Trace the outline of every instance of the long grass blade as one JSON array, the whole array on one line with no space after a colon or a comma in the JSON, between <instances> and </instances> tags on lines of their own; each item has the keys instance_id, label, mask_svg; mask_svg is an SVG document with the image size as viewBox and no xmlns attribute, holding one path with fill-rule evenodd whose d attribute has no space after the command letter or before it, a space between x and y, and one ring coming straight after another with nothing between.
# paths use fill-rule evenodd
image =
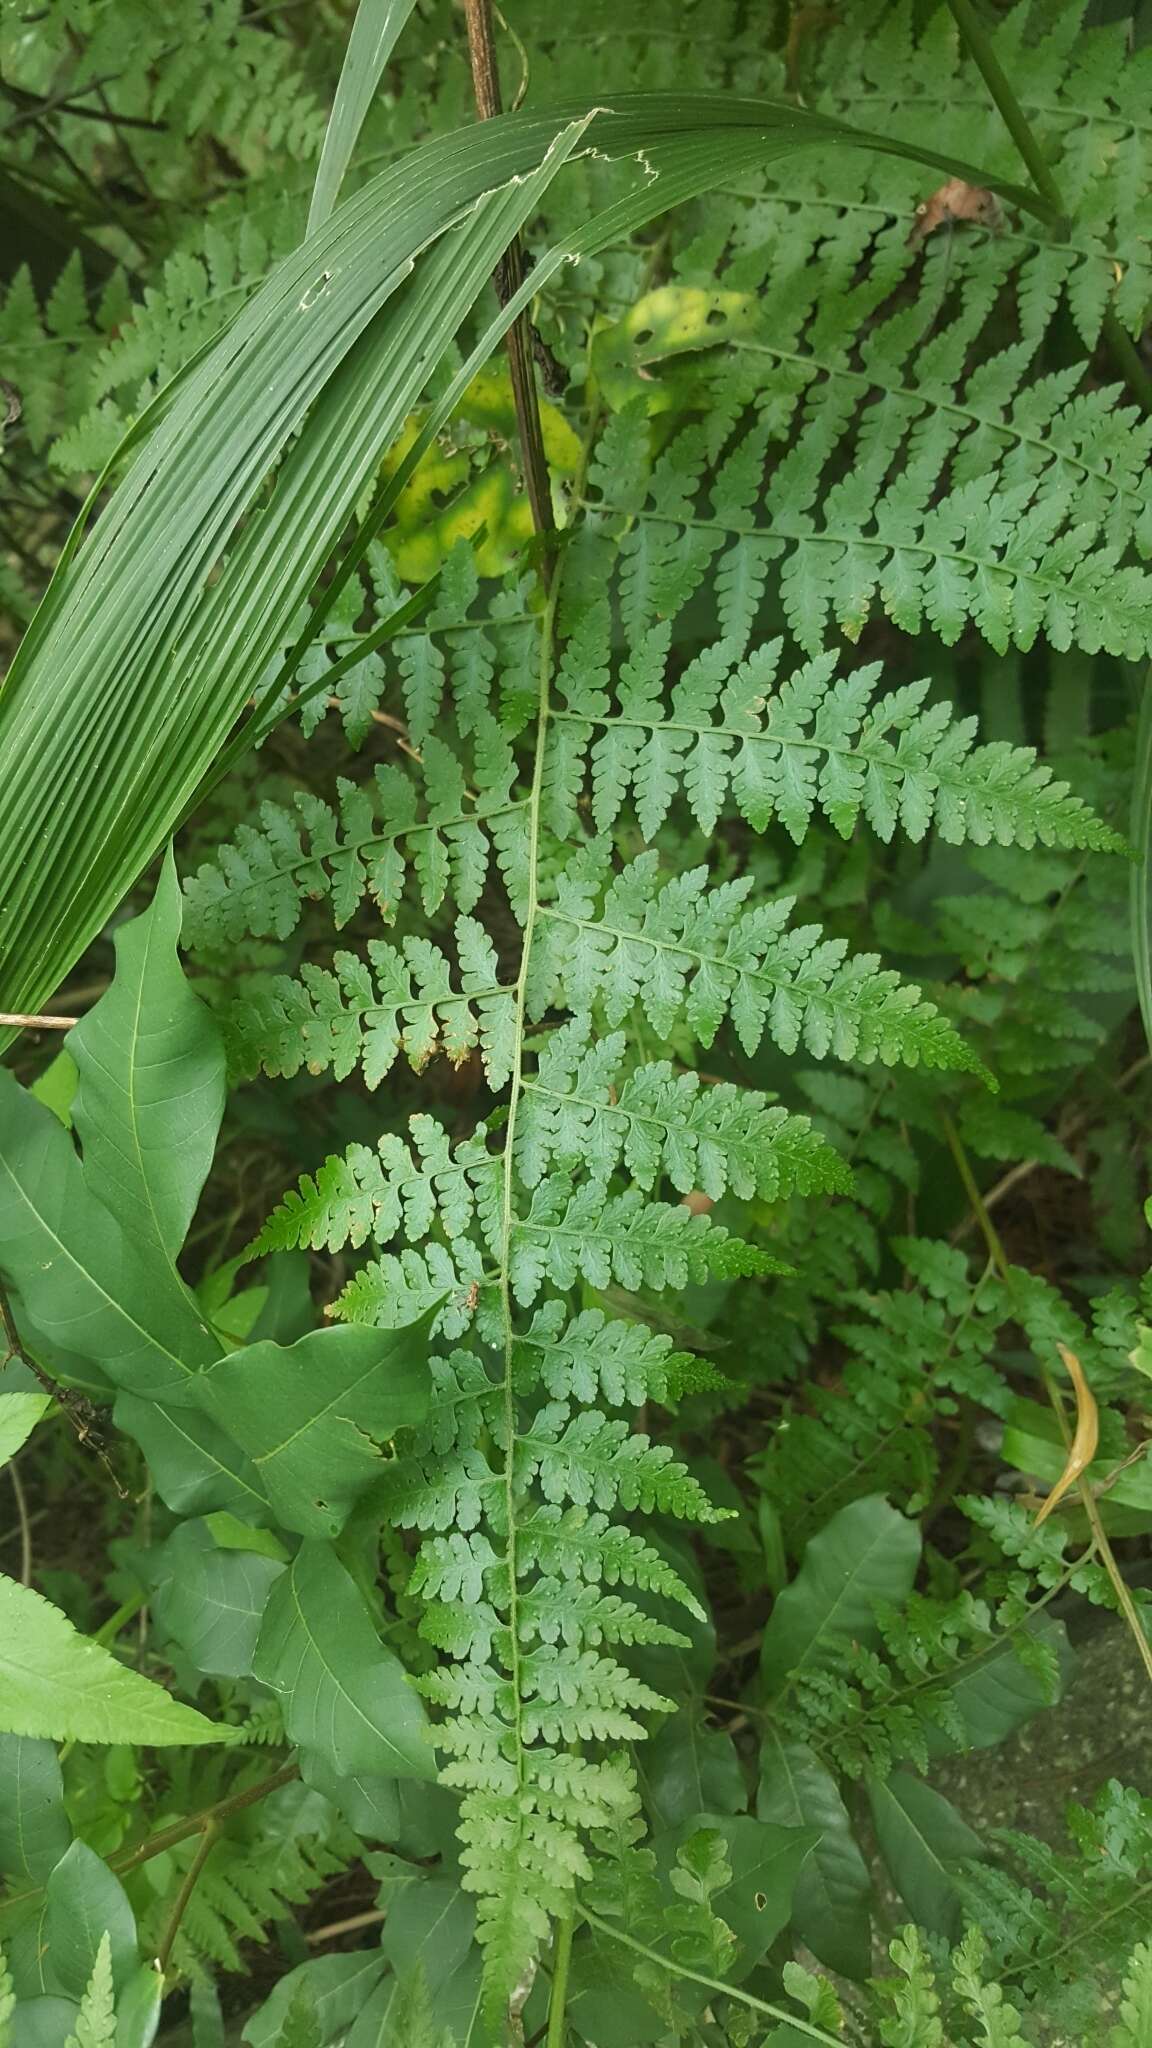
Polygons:
<instances>
[{"instance_id":1,"label":"long grass blade","mask_svg":"<svg viewBox=\"0 0 1152 2048\"><path fill-rule=\"evenodd\" d=\"M309 210L307 233L312 235L331 215L361 128L376 91L386 63L412 11L414 0L359 0L324 141Z\"/></svg>"}]
</instances>

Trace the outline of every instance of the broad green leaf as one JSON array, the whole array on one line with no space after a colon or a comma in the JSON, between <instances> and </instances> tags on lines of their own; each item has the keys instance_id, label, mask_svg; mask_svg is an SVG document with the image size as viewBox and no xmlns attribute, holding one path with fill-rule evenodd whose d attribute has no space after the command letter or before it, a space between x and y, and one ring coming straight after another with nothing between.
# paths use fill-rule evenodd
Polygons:
<instances>
[{"instance_id":1,"label":"broad green leaf","mask_svg":"<svg viewBox=\"0 0 1152 2048\"><path fill-rule=\"evenodd\" d=\"M258 1633L271 1590L285 1569L284 1563L250 1550L218 1547L203 1522L188 1522L176 1530L163 1547L159 1561L161 1575L153 1597L158 1624L175 1639L197 1670L212 1677L241 1678L250 1674Z\"/></svg>"},{"instance_id":2,"label":"broad green leaf","mask_svg":"<svg viewBox=\"0 0 1152 2048\"><path fill-rule=\"evenodd\" d=\"M1056 1703L1042 1673L1018 1655L1014 1643L1010 1640L962 1672L949 1689L963 1722L967 1745L975 1749L997 1745L1032 1716ZM1034 1641L1044 1644L1056 1669L1056 1689L1059 1693L1061 1666L1067 1664L1070 1656L1065 1628L1048 1615L1040 1615L1029 1625L1028 1634ZM954 1752L956 1744L942 1737L941 1752Z\"/></svg>"},{"instance_id":3,"label":"broad green leaf","mask_svg":"<svg viewBox=\"0 0 1152 2048\"><path fill-rule=\"evenodd\" d=\"M278 2048L286 2037L282 2031L288 2014L303 1989L309 1996L320 2026L318 2038L325 2043L339 2036L355 2018L388 1969L385 1959L378 1951L328 1955L303 1963L282 1977L268 1999L246 2023L240 2038L252 2048Z\"/></svg>"},{"instance_id":4,"label":"broad green leaf","mask_svg":"<svg viewBox=\"0 0 1152 2048\"><path fill-rule=\"evenodd\" d=\"M153 1248L172 1262L183 1243L212 1159L225 1100L225 1062L221 1037L211 1013L187 982L176 954L182 919L182 899L171 850L167 851L150 909L116 930L116 971L109 990L70 1034L69 1049L80 1075L71 1115L82 1145L86 1178L132 1241Z\"/></svg>"},{"instance_id":5,"label":"broad green leaf","mask_svg":"<svg viewBox=\"0 0 1152 2048\"><path fill-rule=\"evenodd\" d=\"M795 1930L817 1958L839 1974L861 1980L871 1969L870 1878L835 1777L806 1743L783 1740L770 1724L762 1740L757 1813L762 1820L819 1830L819 1839L797 1878L793 1915Z\"/></svg>"},{"instance_id":6,"label":"broad green leaf","mask_svg":"<svg viewBox=\"0 0 1152 2048\"><path fill-rule=\"evenodd\" d=\"M955 1940L960 1926L960 1903L951 1873L960 1862L983 1855L981 1839L971 1830L949 1801L918 1777L896 1770L886 1780L878 1776L869 1777L867 1788L877 1840L894 1883L910 1914L926 1929Z\"/></svg>"},{"instance_id":7,"label":"broad green leaf","mask_svg":"<svg viewBox=\"0 0 1152 2048\"><path fill-rule=\"evenodd\" d=\"M807 1545L797 1577L777 1596L763 1637L761 1669L768 1692L775 1693L792 1674L826 1664L844 1641L869 1643L879 1639L874 1615L877 1601L899 1604L912 1588L920 1556L919 1528L878 1496L869 1496L844 1507Z\"/></svg>"},{"instance_id":8,"label":"broad green leaf","mask_svg":"<svg viewBox=\"0 0 1152 2048\"><path fill-rule=\"evenodd\" d=\"M113 1981L118 1988L124 1986L138 1967L136 1921L123 1886L101 1858L85 1842L75 1840L47 1878L44 1929L50 1990L81 2000L94 1972L102 1941L108 1940Z\"/></svg>"},{"instance_id":9,"label":"broad green leaf","mask_svg":"<svg viewBox=\"0 0 1152 2048\"><path fill-rule=\"evenodd\" d=\"M50 1111L24 1091L9 1072L0 1069L0 1273L19 1296L34 1327L43 1330L50 1342L96 1363L110 1378L134 1392L158 1396L180 1390L193 1372L219 1355L219 1346L193 1298L153 1250L138 1241L93 1195L71 1138Z\"/></svg>"},{"instance_id":10,"label":"broad green leaf","mask_svg":"<svg viewBox=\"0 0 1152 2048\"><path fill-rule=\"evenodd\" d=\"M157 1746L231 1741L233 1730L213 1723L141 1675L122 1666L109 1652L80 1635L63 1614L38 1594L7 1579L0 1579L0 1730L15 1734L99 1743L136 1743Z\"/></svg>"},{"instance_id":11,"label":"broad green leaf","mask_svg":"<svg viewBox=\"0 0 1152 2048\"><path fill-rule=\"evenodd\" d=\"M0 1740L0 1876L35 1884L43 1881L70 1845L72 1831L65 1809L60 1765L55 1745L44 1739L4 1733Z\"/></svg>"},{"instance_id":12,"label":"broad green leaf","mask_svg":"<svg viewBox=\"0 0 1152 2048\"><path fill-rule=\"evenodd\" d=\"M389 1332L346 1326L314 1331L286 1348L265 1340L226 1357L199 1378L196 1389L205 1412L249 1455L282 1525L307 1536L338 1535L359 1494L383 1471L378 1444L391 1438L399 1427L419 1422L427 1413L431 1384L428 1362L429 1316L417 1324Z\"/></svg>"},{"instance_id":13,"label":"broad green leaf","mask_svg":"<svg viewBox=\"0 0 1152 2048\"><path fill-rule=\"evenodd\" d=\"M364 120L392 50L412 10L414 0L359 0L325 137L313 191L307 225L309 235L322 225L331 213Z\"/></svg>"},{"instance_id":14,"label":"broad green leaf","mask_svg":"<svg viewBox=\"0 0 1152 2048\"><path fill-rule=\"evenodd\" d=\"M23 1391L0 1394L0 1467L6 1465L24 1443L51 1404L51 1396L40 1392Z\"/></svg>"},{"instance_id":15,"label":"broad green leaf","mask_svg":"<svg viewBox=\"0 0 1152 2048\"><path fill-rule=\"evenodd\" d=\"M20 2033L13 2033L11 2048L60 2048L60 2044L75 2041L74 2029L80 2012L77 2002L51 1996L43 1996L20 2000L14 2013L14 2024Z\"/></svg>"},{"instance_id":16,"label":"broad green leaf","mask_svg":"<svg viewBox=\"0 0 1152 2048\"><path fill-rule=\"evenodd\" d=\"M316 1750L307 1750L301 1758L301 1778L337 1806L356 1832L371 1842L387 1843L403 1855L422 1859L452 1855L459 1808L452 1794L444 1787L421 1780L364 1775L339 1776Z\"/></svg>"},{"instance_id":17,"label":"broad green leaf","mask_svg":"<svg viewBox=\"0 0 1152 2048\"><path fill-rule=\"evenodd\" d=\"M71 1128L71 1111L78 1081L77 1069L69 1051L65 1049L61 1051L31 1084L30 1091L37 1100L45 1104L66 1128Z\"/></svg>"},{"instance_id":18,"label":"broad green leaf","mask_svg":"<svg viewBox=\"0 0 1152 2048\"><path fill-rule=\"evenodd\" d=\"M435 1758L423 1706L397 1658L383 1646L362 1595L328 1543L312 1540L303 1543L292 1566L274 1587L259 1635L253 1671L280 1699L290 1740L301 1747L315 1749L339 1775L387 1775L431 1779L435 1774Z\"/></svg>"},{"instance_id":19,"label":"broad green leaf","mask_svg":"<svg viewBox=\"0 0 1152 2048\"><path fill-rule=\"evenodd\" d=\"M453 1877L430 1876L403 1888L395 1898L380 1900L388 1909L380 1949L401 1978L420 1968L431 1985L439 1984L465 1962L472 1944L476 1918L474 1902Z\"/></svg>"},{"instance_id":20,"label":"broad green leaf","mask_svg":"<svg viewBox=\"0 0 1152 2048\"><path fill-rule=\"evenodd\" d=\"M504 116L431 141L381 172L278 267L218 341L196 358L130 433L130 444L147 443L87 539L78 526L0 693L0 885L8 929L0 1003L9 1011L35 1010L54 989L177 821L283 643L303 591L314 582L433 370L486 286L497 261L573 150L589 147L630 167L630 190L541 260L534 277L493 322L476 356L481 359L546 277L574 255L591 253L680 202L806 144L838 139L921 159L1044 208L987 172L772 101L677 93L614 96L612 109L579 107ZM263 503L270 473L278 487Z\"/></svg>"},{"instance_id":21,"label":"broad green leaf","mask_svg":"<svg viewBox=\"0 0 1152 2048\"><path fill-rule=\"evenodd\" d=\"M125 1392L117 1398L113 1412L114 1423L142 1447L154 1485L164 1503L178 1515L206 1514L214 1510L230 1511L243 1516L271 1519L271 1509L254 1466L232 1440L198 1408L141 1399Z\"/></svg>"},{"instance_id":22,"label":"broad green leaf","mask_svg":"<svg viewBox=\"0 0 1152 2048\"><path fill-rule=\"evenodd\" d=\"M747 1790L733 1739L720 1730L705 1727L689 1708L673 1716L637 1753L637 1763L649 1813L656 1829L674 1828L704 1811L738 1813L747 1807Z\"/></svg>"},{"instance_id":23,"label":"broad green leaf","mask_svg":"<svg viewBox=\"0 0 1152 2048\"><path fill-rule=\"evenodd\" d=\"M773 1941L791 1919L796 1879L819 1839L815 1829L780 1826L745 1816L701 1814L653 1842L658 1862L666 1870L673 1868L677 1850L699 1830L713 1830L724 1839L732 1874L730 1882L710 1895L710 1907L733 1931L739 1944L732 1975L739 1982L760 1962Z\"/></svg>"}]
</instances>

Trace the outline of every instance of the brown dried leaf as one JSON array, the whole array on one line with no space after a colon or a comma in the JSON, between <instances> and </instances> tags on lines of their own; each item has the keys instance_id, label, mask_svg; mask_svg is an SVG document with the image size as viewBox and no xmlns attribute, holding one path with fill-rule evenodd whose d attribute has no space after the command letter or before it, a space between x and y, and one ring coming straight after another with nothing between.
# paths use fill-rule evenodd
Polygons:
<instances>
[{"instance_id":1,"label":"brown dried leaf","mask_svg":"<svg viewBox=\"0 0 1152 2048\"><path fill-rule=\"evenodd\" d=\"M971 185L958 178L951 178L918 206L909 239L912 244L919 244L938 228L960 222L971 222L996 231L1000 227L1002 218L998 201L990 190Z\"/></svg>"}]
</instances>

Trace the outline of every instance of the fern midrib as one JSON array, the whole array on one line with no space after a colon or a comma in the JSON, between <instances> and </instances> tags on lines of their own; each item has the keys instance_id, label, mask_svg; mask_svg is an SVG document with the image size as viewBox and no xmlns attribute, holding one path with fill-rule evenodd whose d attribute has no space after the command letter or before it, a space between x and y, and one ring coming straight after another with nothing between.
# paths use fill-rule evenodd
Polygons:
<instances>
[{"instance_id":1,"label":"fern midrib","mask_svg":"<svg viewBox=\"0 0 1152 2048\"><path fill-rule=\"evenodd\" d=\"M538 869L555 621L562 572L557 564L540 623L539 694L532 777L528 800L527 870L522 945L515 994L514 1038L502 1167L500 1290L504 1337L502 1404L505 1439L503 1475L506 1565L508 1589L508 1660L513 1706L517 1780L521 1792L525 1784L525 1745L521 1647L519 1637L517 1487L516 1334L510 1274L517 1221L515 1210L515 1160L518 1113L524 1087L523 1070L531 944L540 911Z\"/></svg>"},{"instance_id":2,"label":"fern midrib","mask_svg":"<svg viewBox=\"0 0 1152 2048\"><path fill-rule=\"evenodd\" d=\"M1099 105L1084 106L1070 99L1056 103L1031 98L1028 94L1025 75L1021 73L1016 83L1022 107L1028 112L1067 121L1071 127L1078 123L1088 126L1109 126L1126 130L1131 134L1152 135L1152 123L1139 121L1127 113L1102 111ZM854 107L879 106L892 110L893 105L912 106L918 111L935 107L957 112L968 108L986 118L991 118L987 95L978 89L970 101L962 91L948 96L934 94L930 91L904 95L896 99L891 95L863 92L855 93L849 88L842 94L842 104Z\"/></svg>"},{"instance_id":3,"label":"fern midrib","mask_svg":"<svg viewBox=\"0 0 1152 2048\"><path fill-rule=\"evenodd\" d=\"M225 900L242 904L248 899L259 896L271 880L293 878L320 862L337 862L353 854L361 854L378 846L386 846L419 834L448 832L459 825L485 822L526 808L528 799L515 799L483 811L473 808L436 821L428 820L399 825L389 830L375 831L361 838L347 838L330 848L310 849L291 861L268 868L256 878L228 891Z\"/></svg>"},{"instance_id":4,"label":"fern midrib","mask_svg":"<svg viewBox=\"0 0 1152 2048\"><path fill-rule=\"evenodd\" d=\"M859 762L900 775L903 780L916 775L930 775L934 787L969 803L975 796L992 802L1013 800L1038 806L1054 790L1052 782L1035 789L1001 789L994 783L975 789L962 774L939 769L930 752L920 757L902 757L882 726L872 734L863 731L859 740L838 745L824 739L774 731L770 726L759 730L720 723L695 724L671 718L643 719L621 715L554 711L553 723L622 728L646 732L678 732L694 738L715 737L793 750L802 755L827 757L849 764ZM872 722L884 701L865 712L862 726ZM969 767L974 748L970 745L960 765ZM909 726L895 728L901 738L907 734Z\"/></svg>"},{"instance_id":5,"label":"fern midrib","mask_svg":"<svg viewBox=\"0 0 1152 2048\"><path fill-rule=\"evenodd\" d=\"M805 515L792 522L774 515L773 526L659 512L646 507L632 516L648 523L761 538L772 541L849 549L869 549L886 556L921 555L933 560L956 562L983 576L991 568L1022 584L1030 584L1057 597L1108 602L1120 616L1139 615L1139 608L1122 608L1104 587L1080 592L1076 579L1079 571L1092 567L1093 557L1082 557L1048 578L1030 561L1022 564L1007 551L1019 537L1015 526L997 544L994 559L934 543L931 539L887 538L852 529L845 532L817 531L800 523ZM916 515L925 522L941 510L937 504L927 504ZM580 501L588 514L603 513L604 506ZM1057 545L1068 525L1044 543L1045 550ZM880 501L873 501L868 516L874 519Z\"/></svg>"}]
</instances>

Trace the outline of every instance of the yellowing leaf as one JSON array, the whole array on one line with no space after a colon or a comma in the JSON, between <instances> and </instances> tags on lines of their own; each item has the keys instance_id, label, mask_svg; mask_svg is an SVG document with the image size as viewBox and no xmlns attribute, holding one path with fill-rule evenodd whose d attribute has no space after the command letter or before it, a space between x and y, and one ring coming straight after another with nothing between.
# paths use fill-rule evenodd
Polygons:
<instances>
[{"instance_id":1,"label":"yellowing leaf","mask_svg":"<svg viewBox=\"0 0 1152 2048\"><path fill-rule=\"evenodd\" d=\"M1035 1518L1037 1526L1044 1521L1076 1482L1095 1457L1099 1436L1099 1427L1097 1405L1084 1375L1079 1358L1061 1343L1057 1348L1074 1386L1077 1405L1077 1422L1067 1461L1061 1476L1041 1506Z\"/></svg>"}]
</instances>

